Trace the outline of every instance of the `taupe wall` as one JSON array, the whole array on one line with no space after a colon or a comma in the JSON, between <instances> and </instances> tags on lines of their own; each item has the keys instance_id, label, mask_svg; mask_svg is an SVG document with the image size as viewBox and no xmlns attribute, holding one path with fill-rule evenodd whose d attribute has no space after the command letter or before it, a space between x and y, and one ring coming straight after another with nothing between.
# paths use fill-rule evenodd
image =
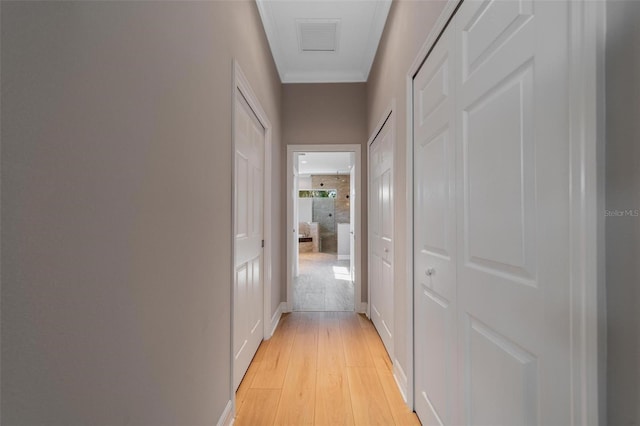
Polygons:
<instances>
[{"instance_id":1,"label":"taupe wall","mask_svg":"<svg viewBox=\"0 0 640 426\"><path fill-rule=\"evenodd\" d=\"M341 83L339 84L284 84L282 94L283 120L283 140L286 145L293 144L361 144L366 145L367 134L366 127L366 85L362 83Z\"/></svg>"},{"instance_id":2,"label":"taupe wall","mask_svg":"<svg viewBox=\"0 0 640 426\"><path fill-rule=\"evenodd\" d=\"M640 29L640 1L611 1L607 1L606 83L607 136L606 147L606 209L613 214L621 212L622 216L611 215L606 218L606 255L608 362L607 367L608 425L640 425L640 261L640 217L633 216L640 208Z\"/></svg>"},{"instance_id":3,"label":"taupe wall","mask_svg":"<svg viewBox=\"0 0 640 426\"><path fill-rule=\"evenodd\" d=\"M419 50L433 26L445 4L444 0L420 1L397 0L393 2L385 28L367 84L367 133L371 135L387 109L395 98L395 120L396 126L394 160L395 171L394 175L395 209L395 254L396 264L394 270L396 288L394 293L395 315L394 321L395 335L395 358L405 372L407 371L407 345L412 337L406 335L408 317L406 307L406 269L403 261L409 254L406 249L406 145L406 75Z\"/></svg>"},{"instance_id":4,"label":"taupe wall","mask_svg":"<svg viewBox=\"0 0 640 426\"><path fill-rule=\"evenodd\" d=\"M275 127L273 135L273 253L284 253L283 230L280 112L281 88L254 2L2 2L2 306L2 423L9 425L215 425L230 397L231 125L232 56L236 56ZM275 307L282 295L282 262L273 268Z\"/></svg>"},{"instance_id":5,"label":"taupe wall","mask_svg":"<svg viewBox=\"0 0 640 426\"><path fill-rule=\"evenodd\" d=\"M282 84L282 125L283 141L285 145L320 144L362 144L361 194L362 254L362 301L367 301L367 238L366 231L367 211L366 144L367 140L366 115L366 83L341 83L337 84ZM282 164L286 164L286 147L284 147L281 157ZM286 187L286 175L283 174L281 186Z\"/></svg>"}]
</instances>

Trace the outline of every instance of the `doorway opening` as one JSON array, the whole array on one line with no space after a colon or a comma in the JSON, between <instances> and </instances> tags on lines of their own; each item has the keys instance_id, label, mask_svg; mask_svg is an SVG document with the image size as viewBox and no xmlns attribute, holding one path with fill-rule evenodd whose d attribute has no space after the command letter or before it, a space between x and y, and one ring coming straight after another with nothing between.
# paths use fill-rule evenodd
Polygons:
<instances>
[{"instance_id":1,"label":"doorway opening","mask_svg":"<svg viewBox=\"0 0 640 426\"><path fill-rule=\"evenodd\" d=\"M339 148L323 146L289 146L288 213L291 236L288 240L288 257L289 269L287 298L290 311L360 311L359 262L359 214L360 210L359 193L360 180L358 174L360 157L359 146L346 145Z\"/></svg>"}]
</instances>

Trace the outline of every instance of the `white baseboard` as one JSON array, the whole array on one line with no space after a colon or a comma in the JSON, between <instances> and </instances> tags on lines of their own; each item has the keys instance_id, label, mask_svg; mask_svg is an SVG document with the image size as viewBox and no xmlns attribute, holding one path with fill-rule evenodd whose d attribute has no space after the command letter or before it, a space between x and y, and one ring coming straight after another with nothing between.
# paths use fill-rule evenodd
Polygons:
<instances>
[{"instance_id":1,"label":"white baseboard","mask_svg":"<svg viewBox=\"0 0 640 426\"><path fill-rule=\"evenodd\" d=\"M270 330L269 334L267 337L267 339L272 337L278 325L282 315L282 313L287 311L286 306L287 308L287 304L283 301L278 307L278 308L274 314L271 319Z\"/></svg>"},{"instance_id":2,"label":"white baseboard","mask_svg":"<svg viewBox=\"0 0 640 426\"><path fill-rule=\"evenodd\" d=\"M400 364L396 358L393 363L393 375L395 379L397 385L401 393L403 399L407 404L407 388L408 382L407 377Z\"/></svg>"},{"instance_id":3,"label":"white baseboard","mask_svg":"<svg viewBox=\"0 0 640 426\"><path fill-rule=\"evenodd\" d=\"M231 400L229 400L222 414L217 423L217 426L229 426L233 425L234 421L233 412L233 405Z\"/></svg>"},{"instance_id":4,"label":"white baseboard","mask_svg":"<svg viewBox=\"0 0 640 426\"><path fill-rule=\"evenodd\" d=\"M358 312L359 313L363 313L368 315L368 306L367 302L361 302Z\"/></svg>"},{"instance_id":5,"label":"white baseboard","mask_svg":"<svg viewBox=\"0 0 640 426\"><path fill-rule=\"evenodd\" d=\"M338 254L337 256L337 260L348 260L350 259L350 255L342 255Z\"/></svg>"}]
</instances>

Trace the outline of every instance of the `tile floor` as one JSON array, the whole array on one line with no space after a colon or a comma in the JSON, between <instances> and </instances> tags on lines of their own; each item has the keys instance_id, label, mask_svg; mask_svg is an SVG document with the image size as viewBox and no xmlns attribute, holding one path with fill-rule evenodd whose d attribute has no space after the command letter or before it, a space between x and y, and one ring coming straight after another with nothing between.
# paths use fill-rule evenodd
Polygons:
<instances>
[{"instance_id":1,"label":"tile floor","mask_svg":"<svg viewBox=\"0 0 640 426\"><path fill-rule=\"evenodd\" d=\"M293 311L354 311L354 284L350 281L349 260L337 260L336 254L316 253L300 253L299 276L293 281Z\"/></svg>"}]
</instances>

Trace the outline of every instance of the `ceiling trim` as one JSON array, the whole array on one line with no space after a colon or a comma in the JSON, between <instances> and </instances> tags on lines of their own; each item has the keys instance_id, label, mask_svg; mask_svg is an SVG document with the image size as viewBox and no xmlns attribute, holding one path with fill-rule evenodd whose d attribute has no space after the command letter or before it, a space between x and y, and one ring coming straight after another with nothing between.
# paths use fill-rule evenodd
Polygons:
<instances>
[{"instance_id":1,"label":"ceiling trim","mask_svg":"<svg viewBox=\"0 0 640 426\"><path fill-rule=\"evenodd\" d=\"M345 83L366 82L366 76L359 72L287 72L281 80L284 83Z\"/></svg>"},{"instance_id":2,"label":"ceiling trim","mask_svg":"<svg viewBox=\"0 0 640 426\"><path fill-rule=\"evenodd\" d=\"M369 39L375 38L375 42L371 42L367 45L368 51L365 55L365 61L363 65L364 81L367 81L384 29L389 11L393 0L383 0L376 3L376 7L372 23L369 34Z\"/></svg>"},{"instance_id":3,"label":"ceiling trim","mask_svg":"<svg viewBox=\"0 0 640 426\"><path fill-rule=\"evenodd\" d=\"M278 39L277 31L277 27L274 28L273 22L274 22L273 18L266 5L266 0L256 0L257 7L259 12L271 51L281 82L284 83L283 72L282 68L284 61L284 57L280 51L279 44L271 41Z\"/></svg>"}]
</instances>

